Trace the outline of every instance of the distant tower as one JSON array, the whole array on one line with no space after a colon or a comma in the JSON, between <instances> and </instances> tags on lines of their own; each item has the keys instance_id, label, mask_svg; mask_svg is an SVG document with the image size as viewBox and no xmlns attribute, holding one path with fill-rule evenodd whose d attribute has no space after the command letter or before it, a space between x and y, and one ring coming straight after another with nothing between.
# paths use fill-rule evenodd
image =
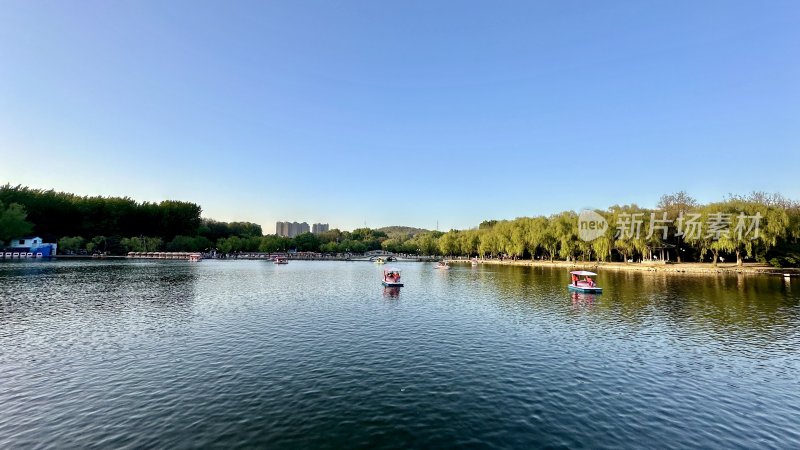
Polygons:
<instances>
[{"instance_id":1,"label":"distant tower","mask_svg":"<svg viewBox=\"0 0 800 450\"><path fill-rule=\"evenodd\" d=\"M284 237L292 237L292 223L280 221L276 223L276 235Z\"/></svg>"},{"instance_id":2,"label":"distant tower","mask_svg":"<svg viewBox=\"0 0 800 450\"><path fill-rule=\"evenodd\" d=\"M300 234L308 233L312 230L307 222L300 223L296 222L276 222L276 234L280 236L292 238ZM324 227L320 232L327 231L327 224L324 224ZM323 224L315 224L315 228L318 225L323 225Z\"/></svg>"},{"instance_id":3,"label":"distant tower","mask_svg":"<svg viewBox=\"0 0 800 450\"><path fill-rule=\"evenodd\" d=\"M329 231L329 226L326 222L326 224L318 223L316 223L312 225L312 233L315 234L320 234Z\"/></svg>"}]
</instances>

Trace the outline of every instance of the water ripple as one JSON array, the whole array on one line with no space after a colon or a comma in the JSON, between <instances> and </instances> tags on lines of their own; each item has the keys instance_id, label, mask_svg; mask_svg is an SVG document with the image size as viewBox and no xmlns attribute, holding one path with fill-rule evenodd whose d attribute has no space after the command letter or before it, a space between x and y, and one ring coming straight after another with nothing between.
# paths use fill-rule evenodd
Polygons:
<instances>
[{"instance_id":1,"label":"water ripple","mask_svg":"<svg viewBox=\"0 0 800 450\"><path fill-rule=\"evenodd\" d=\"M565 291L567 276L561 269L456 266L445 274L424 263L403 265L406 287L388 295L378 283L380 268L360 263L294 262L283 267L256 261L236 261L36 262L0 263L0 448L184 448L207 447L350 448L625 448L658 447L790 448L800 446L800 366L799 289L778 279L751 277L697 278L628 273L600 274L604 295L573 295Z\"/></svg>"}]
</instances>

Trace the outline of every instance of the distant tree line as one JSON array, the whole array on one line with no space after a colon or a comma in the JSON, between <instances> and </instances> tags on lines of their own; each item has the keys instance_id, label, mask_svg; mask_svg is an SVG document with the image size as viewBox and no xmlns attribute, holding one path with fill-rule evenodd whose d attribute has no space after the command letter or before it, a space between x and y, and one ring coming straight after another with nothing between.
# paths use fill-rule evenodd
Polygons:
<instances>
[{"instance_id":1,"label":"distant tree line","mask_svg":"<svg viewBox=\"0 0 800 450\"><path fill-rule=\"evenodd\" d=\"M129 198L79 196L74 194L17 186L13 187L8 184L0 187L0 200L6 204L18 204L27 212L27 220L33 224L32 232L49 241L65 236L157 236L169 241L177 235L194 235L201 224L201 207L195 203L167 200L159 203L137 202Z\"/></svg>"},{"instance_id":2,"label":"distant tree line","mask_svg":"<svg viewBox=\"0 0 800 450\"><path fill-rule=\"evenodd\" d=\"M199 251L212 249L217 241L234 236L262 236L260 225L244 222L225 223L201 218L202 207L194 203L170 200L159 202L138 202L127 197L80 196L73 194L6 184L0 187L0 243L6 243L11 239L25 235L32 234L42 237L46 242L58 242L60 252L81 251L121 254L131 251Z\"/></svg>"},{"instance_id":3,"label":"distant tree line","mask_svg":"<svg viewBox=\"0 0 800 450\"><path fill-rule=\"evenodd\" d=\"M662 196L656 209L643 208L636 205L615 205L604 211L594 211L608 223L601 234L591 239L582 239L578 212L567 211L549 216L527 217L501 221L486 221L474 230L454 230L434 237L436 246L421 247L430 254L465 256L524 258L577 261L638 261L642 260L709 261L715 264L722 258L741 264L747 259L779 267L800 265L800 204L779 195L756 192L746 196L730 196L724 201L702 205L684 192ZM417 236L416 240L425 240L425 236Z\"/></svg>"},{"instance_id":4,"label":"distant tree line","mask_svg":"<svg viewBox=\"0 0 800 450\"><path fill-rule=\"evenodd\" d=\"M218 253L308 251L334 254L357 253L380 249L397 253L471 257L504 257L524 259L587 261L629 261L633 260L710 261L714 263L723 258L741 264L747 259L777 266L800 266L800 204L779 195L756 192L746 196L730 196L723 201L702 205L684 192L662 196L656 208L650 209L634 205L616 205L594 212L605 220L606 226L590 239L583 237L578 212L566 211L548 216L522 217L512 220L486 220L474 229L443 232L407 227L362 228L351 231L331 230L318 235L306 233L290 238L264 234L259 224L245 222L221 222L201 217L202 210L198 204L178 201L138 202L126 197L83 197L72 194L7 185L0 187L0 244L21 235L34 234L49 242L58 241L60 252L104 252L122 254L131 251L214 251ZM702 230L691 230L699 218L704 219Z\"/></svg>"}]
</instances>

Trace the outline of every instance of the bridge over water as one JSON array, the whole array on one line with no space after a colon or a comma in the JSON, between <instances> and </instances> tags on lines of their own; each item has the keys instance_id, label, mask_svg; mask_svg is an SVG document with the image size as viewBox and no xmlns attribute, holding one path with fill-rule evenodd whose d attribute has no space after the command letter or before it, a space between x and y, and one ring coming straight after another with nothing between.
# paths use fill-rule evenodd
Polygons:
<instances>
[{"instance_id":1,"label":"bridge over water","mask_svg":"<svg viewBox=\"0 0 800 450\"><path fill-rule=\"evenodd\" d=\"M374 255L372 256L352 256L347 260L354 261L359 261L374 262L379 259L382 259L386 262L423 262L438 261L438 258L431 256L417 256L381 255Z\"/></svg>"}]
</instances>

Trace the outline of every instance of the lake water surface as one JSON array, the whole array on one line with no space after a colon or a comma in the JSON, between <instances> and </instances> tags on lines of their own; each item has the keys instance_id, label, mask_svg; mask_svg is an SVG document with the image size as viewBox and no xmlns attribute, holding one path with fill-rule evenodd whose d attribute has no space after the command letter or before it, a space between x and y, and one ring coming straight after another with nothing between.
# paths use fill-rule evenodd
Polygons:
<instances>
[{"instance_id":1,"label":"lake water surface","mask_svg":"<svg viewBox=\"0 0 800 450\"><path fill-rule=\"evenodd\" d=\"M360 262L293 262L282 267L263 261L13 261L0 264L0 448L187 448L191 447L354 448L800 448L800 282L753 276L704 277L603 271L596 279L606 292L598 296L568 293L569 275L565 269L454 265L451 271L434 270L432 263L399 263L406 286L397 291L380 286L381 266Z\"/></svg>"}]
</instances>

